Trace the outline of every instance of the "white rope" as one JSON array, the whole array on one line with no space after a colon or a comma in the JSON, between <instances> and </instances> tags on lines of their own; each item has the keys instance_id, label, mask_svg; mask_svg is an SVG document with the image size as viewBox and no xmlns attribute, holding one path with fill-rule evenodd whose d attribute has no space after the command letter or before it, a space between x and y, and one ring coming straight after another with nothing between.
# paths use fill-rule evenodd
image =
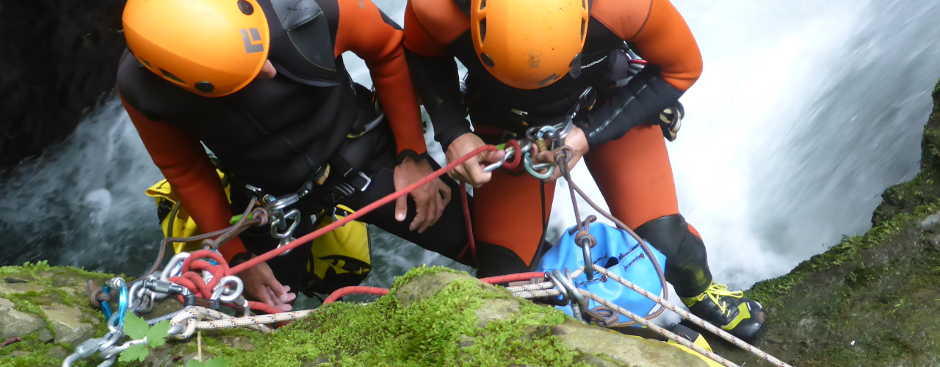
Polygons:
<instances>
[{"instance_id":1,"label":"white rope","mask_svg":"<svg viewBox=\"0 0 940 367\"><path fill-rule=\"evenodd\" d=\"M624 315L650 329L664 336L673 341L678 343L699 353L727 367L737 367L736 364L720 356L697 345L690 341L667 330L615 304L584 290L579 289L581 294L594 300L599 303Z\"/></svg>"},{"instance_id":2,"label":"white rope","mask_svg":"<svg viewBox=\"0 0 940 367\"><path fill-rule=\"evenodd\" d=\"M523 291L534 291L547 289L551 289L555 287L554 283L550 282L540 282L538 283L531 283L519 285L507 286L506 289L513 293Z\"/></svg>"},{"instance_id":3,"label":"white rope","mask_svg":"<svg viewBox=\"0 0 940 367\"><path fill-rule=\"evenodd\" d=\"M790 365L759 349L751 345L744 341L685 310L670 303L657 296L650 293L644 289L595 264L594 269L600 273L626 286L661 305L677 313L684 318L691 321L697 325L735 345L736 346L772 363L777 366L784 367L791 367Z\"/></svg>"},{"instance_id":4,"label":"white rope","mask_svg":"<svg viewBox=\"0 0 940 367\"><path fill-rule=\"evenodd\" d=\"M303 310L301 311L296 311L262 315L249 316L211 321L201 321L197 323L197 328L205 330L240 327L246 327L253 328L256 326L260 328L264 328L263 332L270 332L274 331L262 324L269 324L296 320L307 316L316 310Z\"/></svg>"},{"instance_id":5,"label":"white rope","mask_svg":"<svg viewBox=\"0 0 940 367\"><path fill-rule=\"evenodd\" d=\"M192 336L196 330L208 330L243 327L267 333L274 331L265 324L296 320L305 317L316 310L309 310L288 312L265 315L248 316L236 318L214 310L198 306L189 306L178 312L171 320L171 335L178 339L186 339Z\"/></svg>"}]
</instances>

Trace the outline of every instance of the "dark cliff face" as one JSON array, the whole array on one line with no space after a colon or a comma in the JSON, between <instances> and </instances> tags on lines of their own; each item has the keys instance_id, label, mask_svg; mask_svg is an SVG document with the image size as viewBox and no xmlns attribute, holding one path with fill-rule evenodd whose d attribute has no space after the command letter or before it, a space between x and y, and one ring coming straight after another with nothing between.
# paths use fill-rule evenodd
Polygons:
<instances>
[{"instance_id":1,"label":"dark cliff face","mask_svg":"<svg viewBox=\"0 0 940 367\"><path fill-rule=\"evenodd\" d=\"M46 146L59 141L70 133L80 120L85 111L113 89L117 62L124 45L123 35L119 31L124 0L111 1L99 0L87 1L32 0L0 3L0 102L0 171L16 164L24 158L41 153Z\"/></svg>"}]
</instances>

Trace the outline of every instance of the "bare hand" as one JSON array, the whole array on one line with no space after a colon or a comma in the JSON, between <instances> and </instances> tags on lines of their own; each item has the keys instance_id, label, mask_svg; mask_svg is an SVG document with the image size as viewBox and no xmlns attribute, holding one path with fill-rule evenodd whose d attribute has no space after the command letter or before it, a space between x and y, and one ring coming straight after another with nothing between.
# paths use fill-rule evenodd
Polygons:
<instances>
[{"instance_id":1,"label":"bare hand","mask_svg":"<svg viewBox=\"0 0 940 367\"><path fill-rule=\"evenodd\" d=\"M569 150L567 165L567 170L570 172L580 160L589 150L589 146L584 133L582 129L578 127L574 127L568 134L565 139L565 147ZM535 154L534 163L548 163L555 164L558 150L552 151L540 151ZM554 180L561 176L562 172L556 167L550 180ZM538 148L533 144L533 150Z\"/></svg>"},{"instance_id":2,"label":"bare hand","mask_svg":"<svg viewBox=\"0 0 940 367\"><path fill-rule=\"evenodd\" d=\"M242 271L238 276L243 280L245 288L246 295L250 298L266 304L275 308L282 312L290 311L292 308L291 302L296 298L296 294L290 292L290 288L281 284L274 276L273 273L267 263L260 263L255 266Z\"/></svg>"},{"instance_id":3,"label":"bare hand","mask_svg":"<svg viewBox=\"0 0 940 367\"><path fill-rule=\"evenodd\" d=\"M438 179L434 179L429 183L418 188L409 194L416 204L416 214L408 229L422 233L437 222L451 198L451 188ZM394 169L394 183L396 191L404 188L411 184L420 180L433 172L432 167L428 161L423 159L414 159L407 157ZM396 200L395 209L395 220L404 221L407 215L408 196L401 196Z\"/></svg>"},{"instance_id":4,"label":"bare hand","mask_svg":"<svg viewBox=\"0 0 940 367\"><path fill-rule=\"evenodd\" d=\"M500 161L505 153L500 150L496 151L487 151L480 154L469 159L448 174L458 181L467 183L475 187L479 187L488 182L492 179L492 173L483 171L483 168L487 165ZM455 139L449 146L446 155L448 162L456 160L460 158L485 144L480 137L472 133L467 133Z\"/></svg>"}]
</instances>

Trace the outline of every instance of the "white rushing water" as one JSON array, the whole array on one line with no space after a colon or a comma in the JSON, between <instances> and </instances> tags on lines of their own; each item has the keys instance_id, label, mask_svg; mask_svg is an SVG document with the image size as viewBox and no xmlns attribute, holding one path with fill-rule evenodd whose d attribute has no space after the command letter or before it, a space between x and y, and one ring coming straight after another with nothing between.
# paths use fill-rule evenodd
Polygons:
<instances>
[{"instance_id":1,"label":"white rushing water","mask_svg":"<svg viewBox=\"0 0 940 367\"><path fill-rule=\"evenodd\" d=\"M885 188L913 177L918 168L920 133L930 108L930 93L940 74L940 3L884 0L778 1L680 1L674 1L694 31L705 59L705 75L683 98L688 115L678 141L669 144L682 212L705 237L715 278L739 287L787 272L796 264L838 242L841 236L860 234L868 228L871 214ZM112 100L91 113L68 140L15 169L0 185L0 227L4 252L0 265L40 260L135 274L151 260L159 235L152 203L141 192L160 177L118 103ZM380 234L376 237L374 253L376 268L369 284L388 285L391 278L420 263L454 265L451 261ZM572 224L566 195L557 195L551 223L554 231ZM367 70L357 58L345 54L353 78L369 85ZM377 1L395 20L402 22L403 0ZM576 171L580 183L599 197L583 166Z\"/></svg>"}]
</instances>

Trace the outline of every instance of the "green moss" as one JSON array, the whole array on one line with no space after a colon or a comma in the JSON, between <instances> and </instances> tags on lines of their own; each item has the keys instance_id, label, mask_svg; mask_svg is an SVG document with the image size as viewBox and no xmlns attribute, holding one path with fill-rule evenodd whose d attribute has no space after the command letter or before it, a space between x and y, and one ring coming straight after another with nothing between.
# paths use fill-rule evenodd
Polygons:
<instances>
[{"instance_id":1,"label":"green moss","mask_svg":"<svg viewBox=\"0 0 940 367\"><path fill-rule=\"evenodd\" d=\"M390 294L368 304L335 303L322 307L308 318L298 321L263 338L255 338L257 352L225 354L232 366L250 366L263 365L267 367L327 364L349 366L492 366L519 365L568 366L577 365L578 353L564 347L558 339L551 335L550 326L562 323L566 318L561 312L524 301L518 301L505 292L497 292L473 278L459 279L447 284L435 296L411 302L406 306L400 303L395 296L399 288L419 277L435 272L457 272L451 269L422 267L414 270L396 280ZM486 299L510 299L520 303L520 311L508 320L490 322L483 328L479 327L476 312Z\"/></svg>"},{"instance_id":2,"label":"green moss","mask_svg":"<svg viewBox=\"0 0 940 367\"><path fill-rule=\"evenodd\" d=\"M844 237L841 242L824 253L813 257L799 265L788 274L777 278L756 283L751 289L746 292L747 296L757 300L765 305L776 306L780 305L778 298L789 294L792 287L801 282L809 275L827 270L840 265L859 262L859 255L861 251L887 242L891 237L930 214L937 212L940 207L940 199L935 199L928 204L918 206L909 213L902 213L880 223L861 236Z\"/></svg>"},{"instance_id":3,"label":"green moss","mask_svg":"<svg viewBox=\"0 0 940 367\"><path fill-rule=\"evenodd\" d=\"M76 277L84 279L108 279L115 276L111 274L89 271L79 268L67 266L55 266L49 265L47 261L43 260L35 263L27 262L19 266L0 266L0 276L14 276L37 278L40 273L47 272L51 272L57 275L72 277Z\"/></svg>"},{"instance_id":4,"label":"green moss","mask_svg":"<svg viewBox=\"0 0 940 367\"><path fill-rule=\"evenodd\" d=\"M14 309L18 311L35 315L42 319L45 327L54 338L56 333L44 311L40 307L39 305L51 304L54 300L50 300L48 295L55 292L46 289L41 292L37 292L33 291L24 293L10 294L3 296L14 304Z\"/></svg>"},{"instance_id":5,"label":"green moss","mask_svg":"<svg viewBox=\"0 0 940 367\"><path fill-rule=\"evenodd\" d=\"M63 352L61 347L51 343L45 343L41 341L34 335L24 336L22 341L14 343L0 349L0 367L24 367L47 366L57 366L62 364L62 358L56 355Z\"/></svg>"}]
</instances>

